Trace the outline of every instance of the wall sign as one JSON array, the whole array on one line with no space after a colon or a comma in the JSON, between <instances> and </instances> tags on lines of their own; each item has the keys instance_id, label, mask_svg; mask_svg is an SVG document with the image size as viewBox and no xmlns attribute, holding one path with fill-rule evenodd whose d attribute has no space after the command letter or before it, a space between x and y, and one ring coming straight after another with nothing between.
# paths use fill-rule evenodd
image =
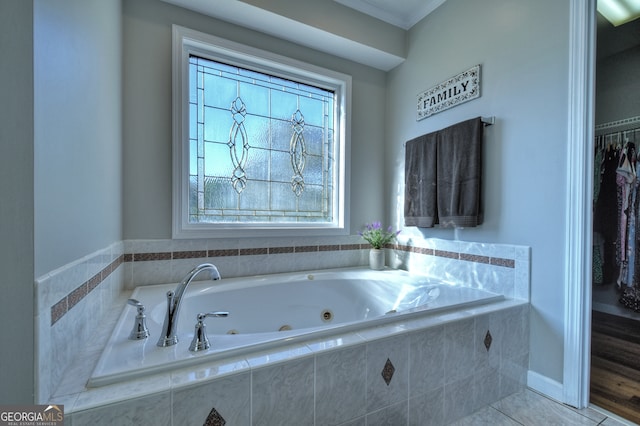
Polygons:
<instances>
[{"instance_id":1,"label":"wall sign","mask_svg":"<svg viewBox=\"0 0 640 426\"><path fill-rule=\"evenodd\" d=\"M480 96L480 65L476 65L470 69L451 78L417 95L417 120L420 120Z\"/></svg>"}]
</instances>

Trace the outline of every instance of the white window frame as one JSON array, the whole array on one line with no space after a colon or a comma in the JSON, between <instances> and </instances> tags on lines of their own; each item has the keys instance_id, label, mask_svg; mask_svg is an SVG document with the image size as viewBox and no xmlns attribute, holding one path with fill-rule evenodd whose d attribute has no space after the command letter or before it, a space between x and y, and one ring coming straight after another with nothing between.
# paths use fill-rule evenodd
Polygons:
<instances>
[{"instance_id":1,"label":"white window frame","mask_svg":"<svg viewBox=\"0 0 640 426\"><path fill-rule=\"evenodd\" d=\"M349 186L350 174L347 166L350 160L350 126L351 76L193 30L173 24L173 61L172 65L173 115L173 163L172 238L195 238L285 236L324 236L349 234ZM333 202L333 223L223 223L189 223L189 133L189 110L188 106L189 94L189 58L191 54L221 62L252 69L334 91L336 95L334 136L338 141L338 149L335 153L336 159L334 171L336 184Z\"/></svg>"}]
</instances>

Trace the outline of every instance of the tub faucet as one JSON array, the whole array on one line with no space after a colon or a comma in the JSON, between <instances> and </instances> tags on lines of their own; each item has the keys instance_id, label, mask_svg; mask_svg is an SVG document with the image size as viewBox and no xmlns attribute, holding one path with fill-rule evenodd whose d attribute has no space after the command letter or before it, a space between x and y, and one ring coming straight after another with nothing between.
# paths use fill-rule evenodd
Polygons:
<instances>
[{"instance_id":1,"label":"tub faucet","mask_svg":"<svg viewBox=\"0 0 640 426\"><path fill-rule=\"evenodd\" d=\"M187 288L193 279L202 271L209 271L211 280L217 280L221 278L218 269L212 264L206 263L198 266L191 270L183 280L177 287L175 291L167 291L167 312L164 321L162 333L157 343L157 346L164 347L175 345L178 341L177 331L177 327L182 298Z\"/></svg>"}]
</instances>

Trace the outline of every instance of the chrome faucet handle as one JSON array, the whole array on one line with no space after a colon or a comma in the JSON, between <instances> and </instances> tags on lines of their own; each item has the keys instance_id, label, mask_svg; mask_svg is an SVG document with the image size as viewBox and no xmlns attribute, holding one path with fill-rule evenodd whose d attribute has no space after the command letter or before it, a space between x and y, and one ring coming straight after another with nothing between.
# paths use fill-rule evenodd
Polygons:
<instances>
[{"instance_id":1,"label":"chrome faucet handle","mask_svg":"<svg viewBox=\"0 0 640 426\"><path fill-rule=\"evenodd\" d=\"M195 328L194 336L189 348L190 351L195 352L203 350L210 348L210 343L206 335L206 325L203 320L207 317L226 317L230 314L227 312L211 312L209 313L199 313L197 316L197 322Z\"/></svg>"},{"instance_id":2,"label":"chrome faucet handle","mask_svg":"<svg viewBox=\"0 0 640 426\"><path fill-rule=\"evenodd\" d=\"M147 327L146 323L145 306L136 299L128 299L127 303L137 308L137 316L136 314L134 325L129 337L130 340L139 340L146 339L150 334Z\"/></svg>"}]
</instances>

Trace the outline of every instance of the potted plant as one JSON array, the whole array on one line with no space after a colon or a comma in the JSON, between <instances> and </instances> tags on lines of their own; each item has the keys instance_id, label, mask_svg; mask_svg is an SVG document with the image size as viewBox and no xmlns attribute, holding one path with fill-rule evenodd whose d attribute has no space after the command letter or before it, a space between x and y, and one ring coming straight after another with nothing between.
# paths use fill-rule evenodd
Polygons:
<instances>
[{"instance_id":1,"label":"potted plant","mask_svg":"<svg viewBox=\"0 0 640 426\"><path fill-rule=\"evenodd\" d=\"M393 232L391 225L385 231L382 227L381 222L375 221L366 225L365 230L359 233L372 247L369 254L370 268L376 270L384 269L385 261L384 246L394 241L400 232L400 230Z\"/></svg>"}]
</instances>

